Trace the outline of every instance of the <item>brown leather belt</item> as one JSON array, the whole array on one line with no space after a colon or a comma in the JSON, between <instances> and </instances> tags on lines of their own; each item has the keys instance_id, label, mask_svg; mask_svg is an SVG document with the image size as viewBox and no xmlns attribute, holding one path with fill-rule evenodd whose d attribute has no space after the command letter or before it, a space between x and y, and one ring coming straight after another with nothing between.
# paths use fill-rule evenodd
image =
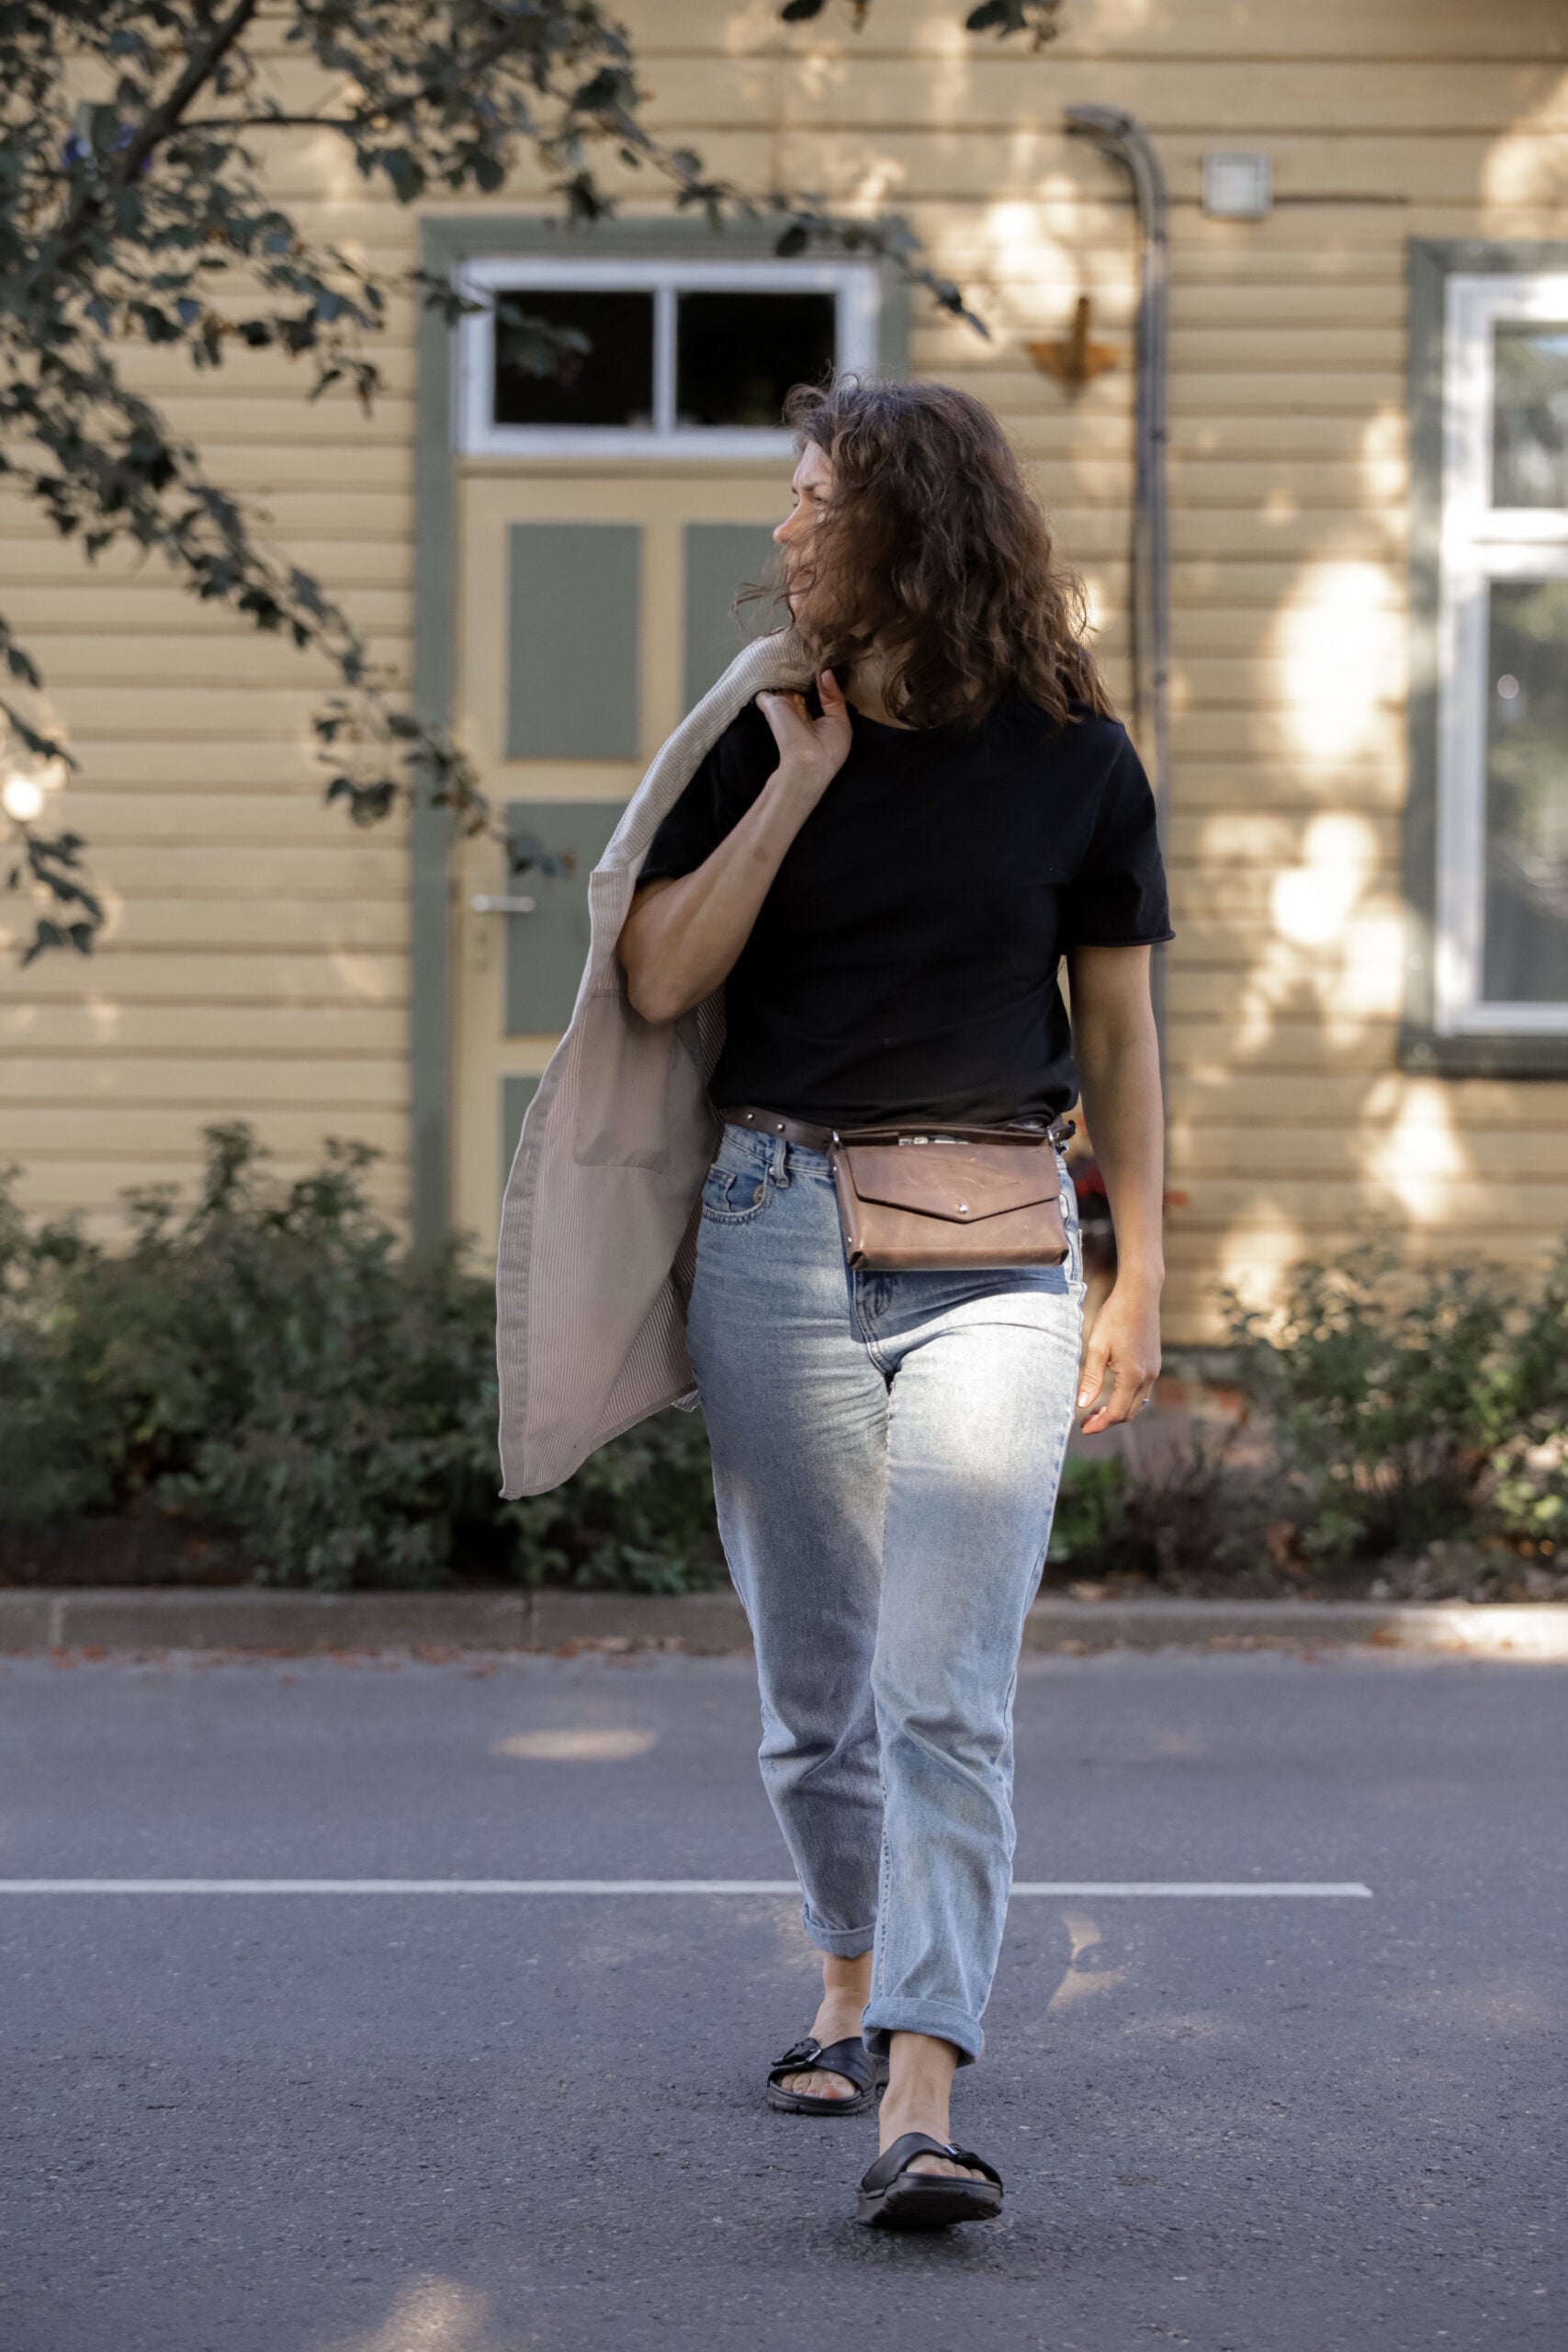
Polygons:
<instances>
[{"instance_id":1,"label":"brown leather belt","mask_svg":"<svg viewBox=\"0 0 1568 2352\"><path fill-rule=\"evenodd\" d=\"M786 1142L818 1152L827 1152L835 1131L829 1126L817 1125L754 1105L746 1105L731 1108L720 1108L717 1114L725 1122L754 1129L760 1133L783 1136Z\"/></svg>"},{"instance_id":2,"label":"brown leather belt","mask_svg":"<svg viewBox=\"0 0 1568 2352\"><path fill-rule=\"evenodd\" d=\"M782 1136L786 1142L812 1151L826 1153L836 1131L830 1126L814 1124L761 1106L744 1105L728 1108L717 1108L717 1114L724 1122L749 1127L761 1134ZM1075 1131L1074 1123L1057 1119L1049 1131L1051 1142L1060 1145ZM941 1122L911 1122L912 1125L931 1125L940 1128Z\"/></svg>"}]
</instances>

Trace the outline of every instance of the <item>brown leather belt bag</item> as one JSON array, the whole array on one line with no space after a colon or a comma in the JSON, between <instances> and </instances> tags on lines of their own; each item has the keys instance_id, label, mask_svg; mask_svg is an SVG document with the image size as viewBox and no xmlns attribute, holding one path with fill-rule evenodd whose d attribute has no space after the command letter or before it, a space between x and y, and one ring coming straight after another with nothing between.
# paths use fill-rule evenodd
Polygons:
<instances>
[{"instance_id":1,"label":"brown leather belt bag","mask_svg":"<svg viewBox=\"0 0 1568 2352\"><path fill-rule=\"evenodd\" d=\"M1069 1255L1061 1207L1058 1149L1077 1129L1071 1121L1058 1120L1047 1130L977 1125L878 1125L843 1131L807 1124L753 1105L720 1114L725 1119L826 1152L835 1187L847 1263L863 1271L935 1271L998 1268L1060 1263Z\"/></svg>"}]
</instances>

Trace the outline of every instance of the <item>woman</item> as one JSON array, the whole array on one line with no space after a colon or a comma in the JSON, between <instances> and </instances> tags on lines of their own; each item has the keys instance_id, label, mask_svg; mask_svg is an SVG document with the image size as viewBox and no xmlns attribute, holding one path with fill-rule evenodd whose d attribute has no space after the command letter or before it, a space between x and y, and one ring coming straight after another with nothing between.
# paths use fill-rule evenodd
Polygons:
<instances>
[{"instance_id":1,"label":"woman","mask_svg":"<svg viewBox=\"0 0 1568 2352\"><path fill-rule=\"evenodd\" d=\"M1080 607L998 424L976 400L942 386L850 383L793 394L794 510L776 530L795 634L811 657L812 692L763 692L726 728L656 831L616 945L632 1006L650 1024L677 1023L725 988L726 1037L708 1091L725 1127L705 1182L685 1333L711 1439L720 1533L755 1636L763 1714L762 1776L803 1885L805 1931L823 1955L823 1996L808 2034L771 2069L771 2102L813 2115L865 2112L882 2077L881 2155L861 2183L861 2218L884 2226L929 2226L999 2211L997 2170L949 2140L952 2075L978 2057L1010 1881L1011 1703L1023 1618L1038 1587L1074 1402L1096 1432L1145 1403L1158 1368L1162 1116L1148 981L1149 944L1170 937L1150 790L1079 637ZM1119 1234L1119 1272L1079 1367L1082 1275L1070 1179L1060 1178L1072 1249L1064 1267L878 1274L847 1269L824 1147L833 1127L877 1123L1048 1125L1076 1099L1079 1085ZM1070 1031L1056 977L1065 955L1072 990Z\"/></svg>"}]
</instances>

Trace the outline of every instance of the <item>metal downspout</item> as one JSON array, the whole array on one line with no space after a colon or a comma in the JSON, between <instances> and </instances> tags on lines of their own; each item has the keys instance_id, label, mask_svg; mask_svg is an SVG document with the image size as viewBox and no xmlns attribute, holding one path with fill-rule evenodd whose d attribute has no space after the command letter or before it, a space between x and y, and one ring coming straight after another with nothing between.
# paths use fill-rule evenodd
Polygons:
<instances>
[{"instance_id":1,"label":"metal downspout","mask_svg":"<svg viewBox=\"0 0 1568 2352\"><path fill-rule=\"evenodd\" d=\"M1169 565L1166 462L1168 437L1168 339L1169 266L1167 186L1162 165L1149 134L1136 119L1115 108L1085 104L1064 110L1069 131L1089 138L1127 171L1133 185L1140 231L1140 266L1135 361L1135 471L1132 541L1133 729L1150 771L1162 852L1168 862L1170 773L1169 715ZM1151 990L1159 1041L1162 1091L1165 1080L1167 1019L1165 956L1158 948L1152 956Z\"/></svg>"}]
</instances>

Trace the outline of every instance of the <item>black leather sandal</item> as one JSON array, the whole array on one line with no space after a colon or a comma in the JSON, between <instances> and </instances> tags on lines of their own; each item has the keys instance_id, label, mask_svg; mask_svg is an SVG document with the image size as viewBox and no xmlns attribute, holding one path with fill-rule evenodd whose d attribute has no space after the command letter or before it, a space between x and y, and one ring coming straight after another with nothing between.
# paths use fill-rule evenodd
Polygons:
<instances>
[{"instance_id":1,"label":"black leather sandal","mask_svg":"<svg viewBox=\"0 0 1568 2352\"><path fill-rule=\"evenodd\" d=\"M999 2174L974 2152L963 2150L918 2131L903 2134L874 2162L861 2180L857 2219L869 2226L914 2230L937 2228L959 2222L997 2217L1002 2209L1003 2185ZM977 2169L985 2177L979 2178L908 2172L910 2160L927 2152Z\"/></svg>"},{"instance_id":2,"label":"black leather sandal","mask_svg":"<svg viewBox=\"0 0 1568 2352\"><path fill-rule=\"evenodd\" d=\"M769 2105L783 2112L859 2116L875 2108L877 2091L887 2082L887 2060L872 2058L860 2036L848 2037L826 2047L808 2035L793 2045L769 2069L766 2094ZM781 2078L789 2075L818 2072L838 2074L858 2086L853 2097L833 2094L819 2096L784 2089Z\"/></svg>"}]
</instances>

